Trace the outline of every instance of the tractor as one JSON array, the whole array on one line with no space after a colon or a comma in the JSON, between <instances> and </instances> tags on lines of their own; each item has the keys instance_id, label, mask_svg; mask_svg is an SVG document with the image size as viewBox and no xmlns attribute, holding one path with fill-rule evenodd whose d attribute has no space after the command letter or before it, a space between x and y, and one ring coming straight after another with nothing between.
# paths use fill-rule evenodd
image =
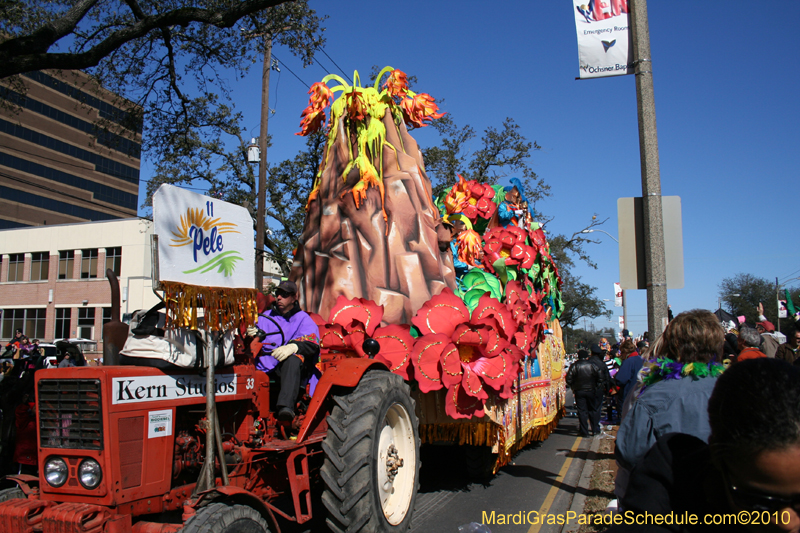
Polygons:
<instances>
[{"instance_id":1,"label":"tractor","mask_svg":"<svg viewBox=\"0 0 800 533\"><path fill-rule=\"evenodd\" d=\"M292 428L277 420L273 411L277 391L269 376L254 367L252 354L239 342L234 365L203 373L185 368L167 369L112 365L41 370L35 374L39 476L13 475L3 481L9 486L0 492L0 532L161 533L180 531L188 533L280 532L278 517L303 525L314 514L312 491L319 491L331 531L399 532L409 530L418 486L420 440L414 401L404 380L374 358L341 359L334 355L322 356L323 375L311 397L301 395ZM104 329L104 343L113 353L114 337L128 327L119 322L119 295L115 280L111 282L115 315ZM374 356L379 346L371 338L365 349ZM211 412L207 408L209 395L215 400ZM211 467L204 483L203 465Z\"/></svg>"}]
</instances>

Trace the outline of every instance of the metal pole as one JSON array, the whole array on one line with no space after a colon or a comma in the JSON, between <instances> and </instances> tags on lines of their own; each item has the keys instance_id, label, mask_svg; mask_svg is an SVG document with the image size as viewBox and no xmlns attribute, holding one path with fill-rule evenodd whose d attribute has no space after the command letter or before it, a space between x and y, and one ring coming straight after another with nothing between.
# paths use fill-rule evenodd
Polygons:
<instances>
[{"instance_id":1,"label":"metal pole","mask_svg":"<svg viewBox=\"0 0 800 533\"><path fill-rule=\"evenodd\" d=\"M776 297L777 319L777 327L776 331L780 333L780 306L779 302L780 298L779 289L779 282L777 276L776 278Z\"/></svg>"},{"instance_id":2,"label":"metal pole","mask_svg":"<svg viewBox=\"0 0 800 533\"><path fill-rule=\"evenodd\" d=\"M266 37L262 77L261 118L259 140L260 160L258 181L256 235L256 254L255 277L256 287L259 291L263 290L264 246L266 213L265 215L266 195L267 147L268 133L269 103L269 88L271 65L271 59L272 37Z\"/></svg>"},{"instance_id":3,"label":"metal pole","mask_svg":"<svg viewBox=\"0 0 800 533\"><path fill-rule=\"evenodd\" d=\"M627 319L627 304L625 291L624 288L622 292L623 314L623 319L624 329L628 329L630 331L629 325Z\"/></svg>"},{"instance_id":4,"label":"metal pole","mask_svg":"<svg viewBox=\"0 0 800 533\"><path fill-rule=\"evenodd\" d=\"M660 336L667 324L668 311L660 178L659 162L654 95L646 0L632 0L629 4L631 8L631 28L635 69L638 118L643 197L644 239L646 269L648 328L651 341L655 341Z\"/></svg>"},{"instance_id":5,"label":"metal pole","mask_svg":"<svg viewBox=\"0 0 800 533\"><path fill-rule=\"evenodd\" d=\"M204 461L193 494L194 498L201 492L215 487L215 454L216 432L215 377L214 355L216 337L206 328L204 352L206 367L206 418L207 422Z\"/></svg>"}]
</instances>

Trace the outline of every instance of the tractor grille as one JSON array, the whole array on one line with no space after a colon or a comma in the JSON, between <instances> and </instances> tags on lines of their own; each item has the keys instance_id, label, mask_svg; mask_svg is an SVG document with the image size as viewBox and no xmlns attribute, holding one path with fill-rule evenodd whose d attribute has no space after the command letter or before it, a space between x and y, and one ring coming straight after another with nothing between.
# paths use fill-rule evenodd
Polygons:
<instances>
[{"instance_id":1,"label":"tractor grille","mask_svg":"<svg viewBox=\"0 0 800 533\"><path fill-rule=\"evenodd\" d=\"M103 450L102 408L100 380L66 379L64 380L40 380L38 387L38 405L40 424L40 443L42 447Z\"/></svg>"}]
</instances>

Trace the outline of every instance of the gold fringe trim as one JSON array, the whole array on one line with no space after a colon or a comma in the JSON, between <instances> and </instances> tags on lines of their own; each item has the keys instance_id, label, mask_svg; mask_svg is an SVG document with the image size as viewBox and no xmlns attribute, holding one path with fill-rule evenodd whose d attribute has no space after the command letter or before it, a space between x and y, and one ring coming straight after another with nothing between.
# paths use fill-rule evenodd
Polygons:
<instances>
[{"instance_id":1,"label":"gold fringe trim","mask_svg":"<svg viewBox=\"0 0 800 533\"><path fill-rule=\"evenodd\" d=\"M502 426L493 422L477 422L434 424L422 424L419 429L420 439L423 444L433 444L439 442L451 442L459 445L491 446L498 445L498 452L496 461L493 469L493 473L510 462L514 455L533 441L542 441L547 439L557 426L560 419L566 413L563 406L555 415L554 419L550 423L532 428L517 441L507 449Z\"/></svg>"},{"instance_id":2,"label":"gold fringe trim","mask_svg":"<svg viewBox=\"0 0 800 533\"><path fill-rule=\"evenodd\" d=\"M501 431L502 427L490 421L491 422L480 422L433 424L421 424L419 430L421 442L432 444L438 442L457 442L458 445L474 445L479 446L483 445L492 446L498 441L498 435Z\"/></svg>"},{"instance_id":3,"label":"gold fringe trim","mask_svg":"<svg viewBox=\"0 0 800 533\"><path fill-rule=\"evenodd\" d=\"M237 327L243 321L247 324L255 324L257 318L256 289L232 289L216 287L201 287L170 281L161 281L162 286L165 292L167 329L177 328L206 329L213 331L224 331ZM203 319L198 318L198 308L203 308ZM198 323L204 321L199 328Z\"/></svg>"}]
</instances>

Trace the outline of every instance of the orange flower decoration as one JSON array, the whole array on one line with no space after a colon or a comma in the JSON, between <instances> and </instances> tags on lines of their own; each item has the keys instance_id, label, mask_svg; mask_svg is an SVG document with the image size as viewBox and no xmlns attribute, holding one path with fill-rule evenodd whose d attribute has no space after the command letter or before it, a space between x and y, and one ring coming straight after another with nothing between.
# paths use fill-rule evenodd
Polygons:
<instances>
[{"instance_id":1,"label":"orange flower decoration","mask_svg":"<svg viewBox=\"0 0 800 533\"><path fill-rule=\"evenodd\" d=\"M323 109L316 109L310 106L303 111L301 116L303 117L301 121L301 131L295 133L295 135L306 136L317 131L322 128L326 120L326 115Z\"/></svg>"},{"instance_id":2,"label":"orange flower decoration","mask_svg":"<svg viewBox=\"0 0 800 533\"><path fill-rule=\"evenodd\" d=\"M434 99L427 93L421 93L411 98L406 98L401 102L401 106L406 124L421 127L427 126L433 119L438 119L444 116L446 113L437 113L438 107L435 103Z\"/></svg>"},{"instance_id":3,"label":"orange flower decoration","mask_svg":"<svg viewBox=\"0 0 800 533\"><path fill-rule=\"evenodd\" d=\"M296 135L306 136L317 131L323 127L327 118L324 110L329 104L333 97L332 91L323 83L317 82L312 85L308 92L310 96L308 107L302 112L301 131L294 134Z\"/></svg>"},{"instance_id":4,"label":"orange flower decoration","mask_svg":"<svg viewBox=\"0 0 800 533\"><path fill-rule=\"evenodd\" d=\"M327 108L333 98L333 93L323 82L316 82L311 87L307 93L311 95L309 99L309 105L321 109Z\"/></svg>"},{"instance_id":5,"label":"orange flower decoration","mask_svg":"<svg viewBox=\"0 0 800 533\"><path fill-rule=\"evenodd\" d=\"M354 88L345 95L346 100L345 103L349 118L353 120L362 121L366 118L368 112L362 93Z\"/></svg>"},{"instance_id":6,"label":"orange flower decoration","mask_svg":"<svg viewBox=\"0 0 800 533\"><path fill-rule=\"evenodd\" d=\"M395 97L405 98L408 90L408 81L406 73L395 68L383 86L387 91L390 96Z\"/></svg>"}]
</instances>

